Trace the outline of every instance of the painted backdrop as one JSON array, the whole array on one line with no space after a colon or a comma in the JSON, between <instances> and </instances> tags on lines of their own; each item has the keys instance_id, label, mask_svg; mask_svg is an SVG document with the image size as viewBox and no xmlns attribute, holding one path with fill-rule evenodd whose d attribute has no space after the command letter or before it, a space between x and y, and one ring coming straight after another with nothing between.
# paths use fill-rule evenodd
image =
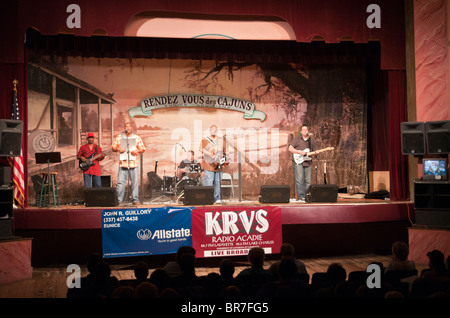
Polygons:
<instances>
[{"instance_id":1,"label":"painted backdrop","mask_svg":"<svg viewBox=\"0 0 450 318\"><path fill-rule=\"evenodd\" d=\"M102 174L111 176L111 185L115 187L119 156L111 151L112 139L123 130L123 124L129 120L148 148L142 157L141 199L144 203L150 196L148 172L156 170L158 177L174 176L177 164L185 159L189 150L194 150L196 159L200 160L199 147L201 139L209 133L209 127L214 124L219 128L219 135L227 140L227 153L232 162L223 170L232 177L235 185L241 179L243 200L257 200L261 184L289 184L294 198L294 187L291 157L287 151L288 143L304 123L308 125L318 148L334 147L334 151L324 152L314 161L312 183L335 183L340 187L359 186L362 191L367 191L366 122L366 71L364 65L330 64L325 65L280 63L270 64L236 61L98 58L36 56L31 54L29 58L28 84L29 88L29 184L31 205L36 187L33 178L48 166L35 163L35 152L61 151L62 163L51 164L51 169L58 171L59 191L62 203L77 203L83 200L82 174L77 167L76 152L85 141L87 132L95 132L95 142L100 144L106 154L106 159L101 162Z\"/></svg>"}]
</instances>

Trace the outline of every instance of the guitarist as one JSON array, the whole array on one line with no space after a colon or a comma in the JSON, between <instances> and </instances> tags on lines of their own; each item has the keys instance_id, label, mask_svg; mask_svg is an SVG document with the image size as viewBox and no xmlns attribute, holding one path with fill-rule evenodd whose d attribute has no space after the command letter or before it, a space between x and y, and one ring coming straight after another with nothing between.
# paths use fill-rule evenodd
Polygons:
<instances>
[{"instance_id":1,"label":"guitarist","mask_svg":"<svg viewBox=\"0 0 450 318\"><path fill-rule=\"evenodd\" d=\"M310 185L311 181L311 160L304 160L301 164L297 164L292 158L295 186L296 184L297 201L305 202L306 191L307 191ZM315 147L314 143L311 138L309 133L308 126L302 125L300 133L296 137L292 139L288 149L292 154L299 154L303 156L306 156L308 152L314 151Z\"/></svg>"},{"instance_id":2,"label":"guitarist","mask_svg":"<svg viewBox=\"0 0 450 318\"><path fill-rule=\"evenodd\" d=\"M81 162L91 164L83 173L84 179L84 184L85 188L97 187L101 187L101 171L99 161L103 160L104 156L102 152L102 148L98 145L94 144L94 133L88 133L87 138L87 144L82 145L79 150L77 154L77 158Z\"/></svg>"},{"instance_id":3,"label":"guitarist","mask_svg":"<svg viewBox=\"0 0 450 318\"><path fill-rule=\"evenodd\" d=\"M206 186L214 186L214 195L215 203L220 203L221 195L220 191L221 183L221 177L222 172L220 171L221 167L220 162L224 155L226 150L226 145L225 138L219 137L217 135L217 126L213 125L210 128L210 135L202 139L200 150L203 155L204 184Z\"/></svg>"}]
</instances>

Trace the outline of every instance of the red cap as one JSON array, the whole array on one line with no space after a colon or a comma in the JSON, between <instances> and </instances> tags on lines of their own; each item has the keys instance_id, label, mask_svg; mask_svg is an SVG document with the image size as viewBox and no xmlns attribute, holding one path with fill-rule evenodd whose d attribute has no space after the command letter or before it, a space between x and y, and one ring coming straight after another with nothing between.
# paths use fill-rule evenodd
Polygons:
<instances>
[{"instance_id":1,"label":"red cap","mask_svg":"<svg viewBox=\"0 0 450 318\"><path fill-rule=\"evenodd\" d=\"M94 138L94 134L92 133L88 133L87 138Z\"/></svg>"}]
</instances>

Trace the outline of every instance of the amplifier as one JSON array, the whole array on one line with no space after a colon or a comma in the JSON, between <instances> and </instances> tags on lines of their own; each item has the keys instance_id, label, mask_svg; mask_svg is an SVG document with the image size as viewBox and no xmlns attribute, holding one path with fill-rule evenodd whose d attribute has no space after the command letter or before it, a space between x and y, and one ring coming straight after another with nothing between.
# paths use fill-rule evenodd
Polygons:
<instances>
[{"instance_id":1,"label":"amplifier","mask_svg":"<svg viewBox=\"0 0 450 318\"><path fill-rule=\"evenodd\" d=\"M215 200L214 199L214 186L184 186L184 205L209 205L214 204Z\"/></svg>"},{"instance_id":2,"label":"amplifier","mask_svg":"<svg viewBox=\"0 0 450 318\"><path fill-rule=\"evenodd\" d=\"M290 201L290 186L288 185L262 185L260 191L259 203L289 203Z\"/></svg>"},{"instance_id":3,"label":"amplifier","mask_svg":"<svg viewBox=\"0 0 450 318\"><path fill-rule=\"evenodd\" d=\"M84 190L85 204L86 207L112 207L118 205L118 201L116 192L116 188L90 188Z\"/></svg>"},{"instance_id":4,"label":"amplifier","mask_svg":"<svg viewBox=\"0 0 450 318\"><path fill-rule=\"evenodd\" d=\"M323 202L321 203L330 202L337 202L338 192L338 187L337 185L329 184L324 184L322 185L310 185L308 189L305 197L305 201L309 203L314 202Z\"/></svg>"}]
</instances>

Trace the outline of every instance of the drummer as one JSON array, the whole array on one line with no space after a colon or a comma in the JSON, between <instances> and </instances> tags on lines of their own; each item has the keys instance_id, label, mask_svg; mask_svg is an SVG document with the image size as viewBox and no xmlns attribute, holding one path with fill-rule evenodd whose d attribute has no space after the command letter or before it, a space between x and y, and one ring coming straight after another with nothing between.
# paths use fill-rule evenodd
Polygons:
<instances>
[{"instance_id":1,"label":"drummer","mask_svg":"<svg viewBox=\"0 0 450 318\"><path fill-rule=\"evenodd\" d=\"M180 164L178 168L178 174L179 180L183 179L185 177L196 177L200 176L201 171L201 167L199 161L195 160L195 154L193 150L191 150L187 152L187 154L188 158L184 159Z\"/></svg>"}]
</instances>

